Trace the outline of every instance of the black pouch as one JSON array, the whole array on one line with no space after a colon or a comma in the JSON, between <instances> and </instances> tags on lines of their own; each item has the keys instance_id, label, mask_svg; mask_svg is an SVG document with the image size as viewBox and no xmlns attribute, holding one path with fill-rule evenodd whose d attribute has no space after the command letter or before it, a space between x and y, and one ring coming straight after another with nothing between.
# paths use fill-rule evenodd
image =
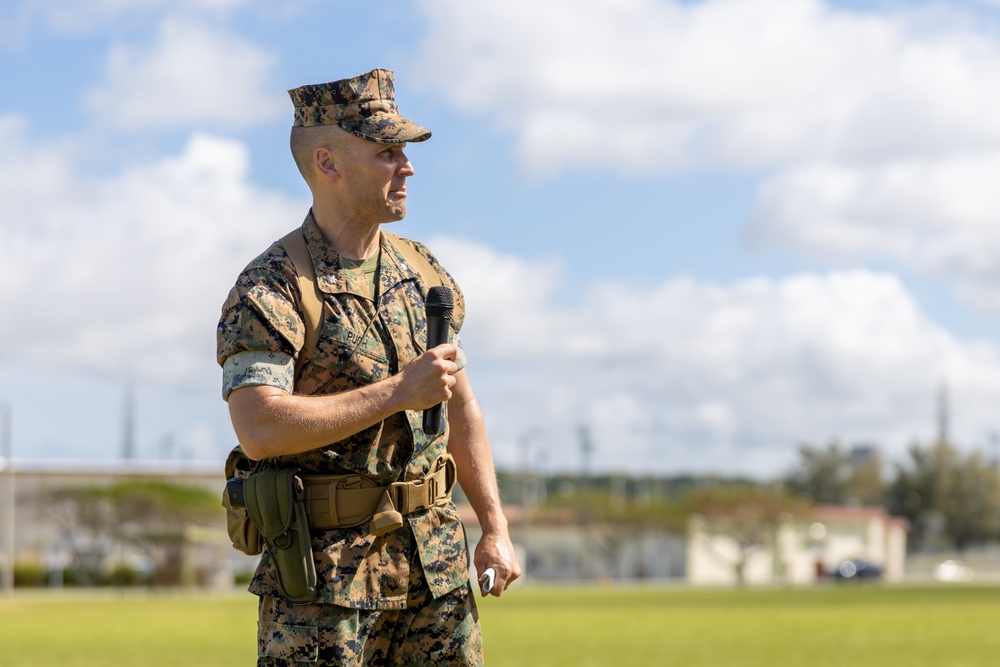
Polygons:
<instances>
[{"instance_id":1,"label":"black pouch","mask_svg":"<svg viewBox=\"0 0 1000 667\"><path fill-rule=\"evenodd\" d=\"M268 552L276 567L279 590L289 602L311 602L317 598L317 577L303 498L303 486L296 469L273 469L256 472L244 481L244 493L246 506L250 516L266 543Z\"/></svg>"},{"instance_id":2,"label":"black pouch","mask_svg":"<svg viewBox=\"0 0 1000 667\"><path fill-rule=\"evenodd\" d=\"M226 510L227 530L234 548L248 555L258 555L262 553L264 546L260 533L248 514L242 492L242 486L253 471L255 463L246 456L241 447L237 446L228 455L225 467L227 482L222 503Z\"/></svg>"}]
</instances>

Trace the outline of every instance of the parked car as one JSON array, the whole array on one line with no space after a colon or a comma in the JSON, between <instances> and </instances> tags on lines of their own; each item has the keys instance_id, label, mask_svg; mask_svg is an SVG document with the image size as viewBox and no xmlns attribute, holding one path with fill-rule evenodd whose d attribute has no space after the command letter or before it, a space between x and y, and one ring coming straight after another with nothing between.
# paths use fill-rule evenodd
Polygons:
<instances>
[{"instance_id":1,"label":"parked car","mask_svg":"<svg viewBox=\"0 0 1000 667\"><path fill-rule=\"evenodd\" d=\"M883 575L883 569L879 566L863 559L849 559L840 563L834 573L834 578L839 581L880 579Z\"/></svg>"},{"instance_id":2,"label":"parked car","mask_svg":"<svg viewBox=\"0 0 1000 667\"><path fill-rule=\"evenodd\" d=\"M933 576L937 581L956 582L964 582L972 580L973 576L972 569L962 561L949 559L941 562L935 568Z\"/></svg>"}]
</instances>

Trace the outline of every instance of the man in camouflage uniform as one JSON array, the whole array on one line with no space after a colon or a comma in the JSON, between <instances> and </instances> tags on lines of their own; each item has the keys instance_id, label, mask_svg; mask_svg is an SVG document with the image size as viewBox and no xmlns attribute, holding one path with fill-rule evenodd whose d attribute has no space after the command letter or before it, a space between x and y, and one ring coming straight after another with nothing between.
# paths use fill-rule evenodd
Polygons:
<instances>
[{"instance_id":1,"label":"man in camouflage uniform","mask_svg":"<svg viewBox=\"0 0 1000 667\"><path fill-rule=\"evenodd\" d=\"M218 358L224 372L224 391L238 438L248 457L280 467L293 467L308 475L361 473L380 485L424 478L446 451L454 457L458 480L479 518L484 533L474 552L477 571L494 568L497 578L490 594L498 596L520 573L499 501L491 453L478 403L464 371L465 357L457 337L464 315L464 302L457 284L423 245L381 233L380 224L402 219L406 211L406 179L415 172L403 150L406 143L427 140L431 132L398 114L391 71L375 70L359 77L289 90L296 111L291 140L293 156L313 195L313 205L301 227L323 297L322 324L316 349L304 352L305 328L295 268L280 240L243 270L224 305L218 329ZM403 527L375 536L368 523L354 527L311 531L319 598L312 604L292 604L281 597L270 555L264 554L249 589L259 597L258 665L482 665L482 643L475 601L470 587L465 536L454 504L449 500L403 516ZM408 263L400 244L411 244L455 296L452 342L426 350L425 281L419 270ZM445 401L446 426L439 436L424 434L421 411ZM296 371L296 361L303 355L308 360Z\"/></svg>"}]
</instances>

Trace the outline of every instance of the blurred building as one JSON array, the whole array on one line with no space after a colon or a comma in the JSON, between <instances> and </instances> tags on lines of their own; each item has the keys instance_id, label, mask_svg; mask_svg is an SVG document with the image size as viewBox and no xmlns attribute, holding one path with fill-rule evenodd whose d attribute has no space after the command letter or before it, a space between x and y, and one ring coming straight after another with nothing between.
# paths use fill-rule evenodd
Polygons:
<instances>
[{"instance_id":1,"label":"blurred building","mask_svg":"<svg viewBox=\"0 0 1000 667\"><path fill-rule=\"evenodd\" d=\"M769 542L751 550L747 556L743 574L747 584L809 584L837 576L838 569L846 561L875 565L885 581L901 581L905 575L907 520L892 516L882 507L816 506L807 518L790 518L779 525ZM686 579L689 583L706 585L737 583L736 564L741 556L741 549L732 538L707 531L702 519L691 517L688 530Z\"/></svg>"},{"instance_id":2,"label":"blurred building","mask_svg":"<svg viewBox=\"0 0 1000 667\"><path fill-rule=\"evenodd\" d=\"M553 582L684 580L687 555L684 536L650 525L605 521L580 521L573 512L563 509L538 510L516 505L505 506L511 536L526 580ZM469 545L472 549L481 536L481 530L471 506L459 505L460 513L467 532Z\"/></svg>"},{"instance_id":3,"label":"blurred building","mask_svg":"<svg viewBox=\"0 0 1000 667\"><path fill-rule=\"evenodd\" d=\"M181 546L170 565L177 568L183 584L223 587L232 585L233 573L253 566L242 555L231 548L225 528L225 519L221 504L223 479L222 462L115 460L111 461L77 460L15 459L13 463L15 509L14 516L14 557L19 566L44 569L49 585L60 586L66 573L96 569L142 571L152 567L149 556L143 549L101 534L92 524L80 526L77 512L70 512L59 498L69 493L110 487L119 482L156 482L203 489L218 494L220 502L218 515L213 520L177 527L175 531ZM4 474L3 484L9 483L11 475Z\"/></svg>"}]
</instances>

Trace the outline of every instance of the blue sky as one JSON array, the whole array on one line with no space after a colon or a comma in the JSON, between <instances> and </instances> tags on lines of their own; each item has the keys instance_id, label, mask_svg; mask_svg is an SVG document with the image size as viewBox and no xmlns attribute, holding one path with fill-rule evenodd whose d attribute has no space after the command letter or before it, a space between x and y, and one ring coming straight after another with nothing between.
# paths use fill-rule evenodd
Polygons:
<instances>
[{"instance_id":1,"label":"blue sky","mask_svg":"<svg viewBox=\"0 0 1000 667\"><path fill-rule=\"evenodd\" d=\"M1000 188L1000 35L995 2L825 3L818 0L391 2L375 19L348 3L238 0L12 0L0 14L0 276L3 280L0 369L10 381L0 397L14 405L17 456L109 458L119 454L125 385L135 386L140 457L220 458L232 442L213 355L217 311L240 267L301 219L309 200L286 149L291 110L285 90L383 67L395 70L401 110L433 131L432 141L407 148L415 167L408 216L394 231L428 242L463 285L471 305L464 341L500 465L571 469L579 468L579 426L593 433L596 466L631 471L778 474L790 465L798 442L876 443L889 460L901 457L910 441L932 437L938 388L948 386L954 436L964 448L981 448L1000 427L995 408L1000 388L1000 267Z\"/></svg>"}]
</instances>

